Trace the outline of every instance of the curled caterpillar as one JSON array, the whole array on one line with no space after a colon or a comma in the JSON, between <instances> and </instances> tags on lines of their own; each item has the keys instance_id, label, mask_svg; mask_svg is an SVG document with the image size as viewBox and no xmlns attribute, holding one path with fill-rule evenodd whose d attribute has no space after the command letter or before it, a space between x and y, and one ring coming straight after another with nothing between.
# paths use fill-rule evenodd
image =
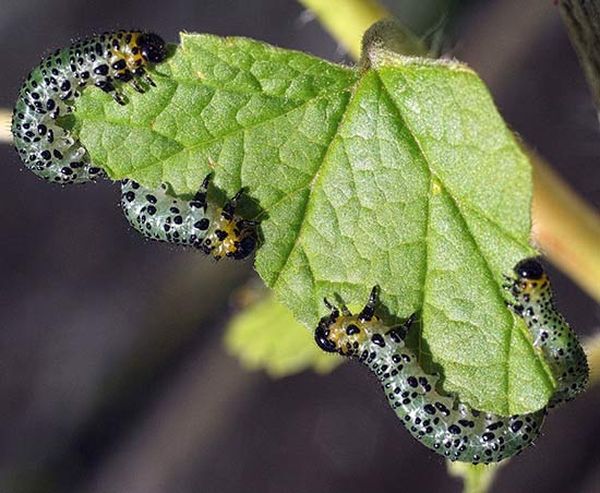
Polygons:
<instances>
[{"instance_id":1,"label":"curled caterpillar","mask_svg":"<svg viewBox=\"0 0 600 493\"><path fill-rule=\"evenodd\" d=\"M104 173L100 168L92 165L85 149L73 135L60 125L60 119L73 111L74 101L86 85L93 85L110 94L120 104L126 103L118 84L129 83L139 92L145 92L145 85L155 85L144 69L149 65L163 61L166 56L166 43L156 34L137 31L117 31L88 38L56 51L47 57L31 71L20 90L13 114L12 130L15 146L24 164L37 175L47 180L62 184L92 181Z\"/></svg>"},{"instance_id":2,"label":"curled caterpillar","mask_svg":"<svg viewBox=\"0 0 600 493\"><path fill-rule=\"evenodd\" d=\"M388 327L375 313L378 302L378 288L374 287L363 311L354 316L345 306L338 308L325 301L330 313L321 319L315 331L315 340L321 349L357 359L368 367L377 377L381 383L389 403L410 433L429 448L451 460L479 463L497 462L519 453L534 441L539 434L546 412L545 408L533 413L505 417L472 409L454 396L442 394L437 387L439 376L424 373L415 354L405 344L405 337L415 318L414 314L400 327ZM516 266L517 279L510 285L516 301L524 301L525 294L529 295L527 304L516 305L519 315L531 307L529 328L545 355L551 355L551 368L558 382L558 388L554 403L571 398L583 389L587 380L587 366L584 353L574 348L579 345L562 318L552 313L553 307L547 285L543 281L533 285L532 280L540 281L543 277L543 270L536 260L531 259ZM550 321L552 328L540 325ZM541 334L545 331L552 334L542 338ZM571 357L566 354L566 346L571 350ZM571 372L569 368L579 369Z\"/></svg>"},{"instance_id":3,"label":"curled caterpillar","mask_svg":"<svg viewBox=\"0 0 600 493\"><path fill-rule=\"evenodd\" d=\"M210 175L204 181L200 189L193 199L188 201L176 198L168 194L165 185L158 192L148 189L131 180L122 181L121 206L128 221L137 230L150 239L195 247L217 259L224 257L243 259L255 250L257 242L256 222L243 219L236 215L235 210L241 191L227 202L222 209L207 201L207 193Z\"/></svg>"},{"instance_id":4,"label":"curled caterpillar","mask_svg":"<svg viewBox=\"0 0 600 493\"><path fill-rule=\"evenodd\" d=\"M525 259L517 264L514 270L516 278L505 276L506 282L504 286L515 299L508 305L513 311L524 319L533 337L533 345L541 350L557 384L556 391L549 403L550 407L573 399L586 388L589 378L589 370L585 353L575 334L559 311L555 307L553 295L549 279L541 264L535 259Z\"/></svg>"},{"instance_id":5,"label":"curled caterpillar","mask_svg":"<svg viewBox=\"0 0 600 493\"><path fill-rule=\"evenodd\" d=\"M47 56L29 75L20 90L13 114L12 129L16 148L27 167L43 179L63 184L91 181L103 175L103 171L91 163L85 149L75 137L61 125L61 118L72 112L74 101L85 86L92 84L110 95L120 104L125 104L125 98L120 89L121 84L130 83L135 90L141 93L155 84L146 72L148 66L163 61L167 55L165 42L157 34L138 31L117 31L88 38ZM122 207L127 218L133 227L149 238L196 247L218 259L224 256L241 259L253 252L257 244L256 223L244 220L234 214L239 193L220 210L206 201L207 179L194 199L188 202L170 196L165 190L151 191L128 179L122 182Z\"/></svg>"}]
</instances>

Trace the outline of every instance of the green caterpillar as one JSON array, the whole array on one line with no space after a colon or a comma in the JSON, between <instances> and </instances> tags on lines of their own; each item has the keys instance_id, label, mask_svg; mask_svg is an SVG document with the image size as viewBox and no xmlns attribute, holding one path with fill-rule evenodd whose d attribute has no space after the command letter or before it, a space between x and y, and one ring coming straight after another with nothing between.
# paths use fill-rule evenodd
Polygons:
<instances>
[{"instance_id":1,"label":"green caterpillar","mask_svg":"<svg viewBox=\"0 0 600 493\"><path fill-rule=\"evenodd\" d=\"M37 175L49 181L64 184L92 181L104 174L100 167L93 166L85 149L77 139L57 123L58 119L72 112L74 101L85 86L93 85L110 94L120 104L126 103L118 83L129 83L139 92L144 92L145 88L140 81L148 85L155 85L144 68L164 60L167 54L165 42L157 34L137 31L117 31L91 37L75 43L50 55L31 71L21 88L13 113L12 132L16 149L25 165Z\"/></svg>"},{"instance_id":2,"label":"green caterpillar","mask_svg":"<svg viewBox=\"0 0 600 493\"><path fill-rule=\"evenodd\" d=\"M192 200L179 199L167 194L166 187L156 191L148 189L131 180L123 180L121 187L121 205L124 213L130 224L147 238L197 248L218 260L224 257L236 259L244 259L254 251L258 242L257 225L255 221L246 220L236 215L235 211L241 191L220 208L206 199L210 180L210 174L204 181L199 191Z\"/></svg>"},{"instance_id":3,"label":"green caterpillar","mask_svg":"<svg viewBox=\"0 0 600 493\"><path fill-rule=\"evenodd\" d=\"M94 180L104 175L103 171L92 163L84 147L72 133L59 124L59 118L72 113L75 100L85 86L93 85L111 95L116 102L122 105L127 103L121 89L121 84L128 83L140 94L155 84L146 71L149 66L164 61L167 55L166 43L158 34L139 31L116 31L90 37L51 54L32 70L20 89L13 114L12 129L16 149L25 165L37 175L49 181L62 184L81 183ZM221 209L207 199L208 178L194 200L185 201L169 195L165 189L153 190L147 189L130 180L124 180L121 185L121 203L125 216L133 227L149 238L197 248L217 259L225 256L242 260L256 250L257 240L256 222L244 220L235 214L237 195Z\"/></svg>"},{"instance_id":4,"label":"green caterpillar","mask_svg":"<svg viewBox=\"0 0 600 493\"><path fill-rule=\"evenodd\" d=\"M439 377L425 373L413 352L405 346L404 340L415 318L414 314L400 327L388 327L375 313L378 303L378 288L374 287L363 311L356 315L351 314L345 306L338 308L325 301L330 313L321 319L315 331L315 340L321 349L359 360L375 374L381 383L389 403L410 433L429 448L451 460L478 463L497 462L519 453L532 443L538 435L547 411L543 409L533 413L506 417L478 411L458 401L456 397L440 393L436 387ZM505 287L515 299L509 304L513 311L524 319L534 340L534 346L543 352L557 383L556 392L550 402L550 407L573 398L586 388L588 380L588 368L585 354L575 335L555 307L548 277L540 263L535 259L526 259L515 266L515 278L507 277Z\"/></svg>"}]
</instances>

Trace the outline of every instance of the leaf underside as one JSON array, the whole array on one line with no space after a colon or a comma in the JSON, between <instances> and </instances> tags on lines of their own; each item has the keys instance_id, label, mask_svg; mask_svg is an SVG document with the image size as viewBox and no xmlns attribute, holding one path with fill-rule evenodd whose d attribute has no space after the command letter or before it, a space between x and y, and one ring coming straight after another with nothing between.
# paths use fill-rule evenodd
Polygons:
<instances>
[{"instance_id":1,"label":"leaf underside","mask_svg":"<svg viewBox=\"0 0 600 493\"><path fill-rule=\"evenodd\" d=\"M421 332L416 343L420 356L444 373L443 390L456 393L476 409L507 415L537 410L547 403L554 385L541 356L534 349L523 322L506 309L501 274L509 274L518 260L536 254L528 242L530 231L531 178L529 164L496 109L486 88L474 72L460 64L384 54L364 71L332 64L303 53L280 49L248 39L184 34L173 56L152 72L157 86L141 96L126 87L129 104L120 107L98 89L86 90L77 105L76 116L80 137L95 163L105 168L113 179L131 178L153 188L167 181L177 194L193 194L209 171L215 171L214 185L229 197L243 187L259 207L263 242L254 262L258 273L299 321L311 329L326 312L322 299L336 294L353 308L363 305L373 284L380 284L384 309L400 320L417 311L421 317Z\"/></svg>"}]
</instances>

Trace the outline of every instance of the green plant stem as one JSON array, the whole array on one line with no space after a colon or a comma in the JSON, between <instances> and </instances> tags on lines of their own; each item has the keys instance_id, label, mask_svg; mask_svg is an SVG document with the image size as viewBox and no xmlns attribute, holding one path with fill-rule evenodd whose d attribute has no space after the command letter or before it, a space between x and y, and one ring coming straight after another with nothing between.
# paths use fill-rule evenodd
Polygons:
<instances>
[{"instance_id":1,"label":"green plant stem","mask_svg":"<svg viewBox=\"0 0 600 493\"><path fill-rule=\"evenodd\" d=\"M552 168L533 152L528 151L533 167L534 188L533 199L533 238L535 243L552 262L570 277L593 298L600 302L600 219L597 212L588 205L554 172Z\"/></svg>"},{"instance_id":2,"label":"green plant stem","mask_svg":"<svg viewBox=\"0 0 600 493\"><path fill-rule=\"evenodd\" d=\"M393 18L392 14L376 0L297 0L314 13L333 38L339 42L348 49L348 53L356 59L360 59L363 34L377 21ZM422 56L421 43L409 44L403 52L404 55ZM413 35L411 39L416 39ZM416 47L417 52L413 51Z\"/></svg>"},{"instance_id":3,"label":"green plant stem","mask_svg":"<svg viewBox=\"0 0 600 493\"><path fill-rule=\"evenodd\" d=\"M12 114L9 110L4 108L0 108L0 143L8 143L12 142L12 135L10 130Z\"/></svg>"},{"instance_id":4,"label":"green plant stem","mask_svg":"<svg viewBox=\"0 0 600 493\"><path fill-rule=\"evenodd\" d=\"M590 367L590 385L594 385L600 383L600 333L587 340L584 344L584 346L588 359L588 363Z\"/></svg>"},{"instance_id":5,"label":"green plant stem","mask_svg":"<svg viewBox=\"0 0 600 493\"><path fill-rule=\"evenodd\" d=\"M459 478L463 481L463 493L484 493L488 492L499 469L505 465L508 461L504 461L500 463L487 465L481 464L475 465L467 463L457 462L451 462L447 461L447 467L448 473L452 476Z\"/></svg>"},{"instance_id":6,"label":"green plant stem","mask_svg":"<svg viewBox=\"0 0 600 493\"><path fill-rule=\"evenodd\" d=\"M533 206L533 241L556 266L562 270L594 299L600 302L600 215L588 205L538 156L527 150L533 166L534 195ZM389 17L389 13L374 0L299 0L316 14L321 22L329 32L345 46L350 47L349 52L357 58L363 32L374 22ZM417 44L407 44L404 54L421 56L424 52L412 50Z\"/></svg>"}]
</instances>

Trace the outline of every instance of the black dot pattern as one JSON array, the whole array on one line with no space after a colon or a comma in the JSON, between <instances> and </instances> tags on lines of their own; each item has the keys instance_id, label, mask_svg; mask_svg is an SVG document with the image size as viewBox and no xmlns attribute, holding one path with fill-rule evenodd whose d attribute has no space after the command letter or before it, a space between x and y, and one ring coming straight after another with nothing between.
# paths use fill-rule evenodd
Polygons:
<instances>
[{"instance_id":1,"label":"black dot pattern","mask_svg":"<svg viewBox=\"0 0 600 493\"><path fill-rule=\"evenodd\" d=\"M438 387L439 376L425 373L421 367L414 352L407 347L404 341L413 321L413 316L401 327L389 327L375 315L369 319L350 313L346 307L339 309L328 304L332 312L321 319L315 331L315 340L323 350L359 360L373 372L380 382L390 405L408 431L425 446L453 461L471 462L475 464L497 462L522 452L537 438L547 412L545 408L530 414L504 416L478 411L459 401L456 396L445 394ZM528 278L508 279L507 287L515 298L513 310L525 319L534 339L534 345L542 350L558 383L557 391L550 403L551 406L571 399L586 387L588 376L586 357L575 336L554 306L547 275L534 279L530 273L538 270L528 268ZM378 289L374 288L367 304L361 313L372 312L377 302Z\"/></svg>"},{"instance_id":2,"label":"black dot pattern","mask_svg":"<svg viewBox=\"0 0 600 493\"><path fill-rule=\"evenodd\" d=\"M135 90L141 92L154 83L144 70L150 63L148 55L151 51L153 62L162 61L166 55L164 41L154 34L135 31L117 31L88 38L74 43L69 47L56 51L45 58L30 73L20 89L14 110L11 128L16 149L25 165L37 175L49 181L64 184L90 182L104 174L100 168L91 165L87 152L73 133L58 124L58 119L72 113L75 100L86 85L93 85L110 94L120 104L125 104L125 98L120 89L121 83L130 81Z\"/></svg>"},{"instance_id":3,"label":"black dot pattern","mask_svg":"<svg viewBox=\"0 0 600 493\"><path fill-rule=\"evenodd\" d=\"M550 281L541 264L535 259L527 259L518 263L514 270L515 278L507 277L505 287L514 299L509 305L516 314L524 319L531 334L534 347L541 351L555 379L557 387L555 393L549 403L550 407L572 400L586 388L589 380L589 370L586 355L575 333L556 307Z\"/></svg>"},{"instance_id":4,"label":"black dot pattern","mask_svg":"<svg viewBox=\"0 0 600 493\"><path fill-rule=\"evenodd\" d=\"M197 248L217 259L227 256L236 259L245 258L253 252L257 243L256 223L242 219L234 213L238 194L221 209L206 199L209 182L208 177L194 198L189 201L171 196L164 187L157 191L150 190L131 180L123 180L121 187L121 205L128 222L146 237L150 239Z\"/></svg>"}]
</instances>

